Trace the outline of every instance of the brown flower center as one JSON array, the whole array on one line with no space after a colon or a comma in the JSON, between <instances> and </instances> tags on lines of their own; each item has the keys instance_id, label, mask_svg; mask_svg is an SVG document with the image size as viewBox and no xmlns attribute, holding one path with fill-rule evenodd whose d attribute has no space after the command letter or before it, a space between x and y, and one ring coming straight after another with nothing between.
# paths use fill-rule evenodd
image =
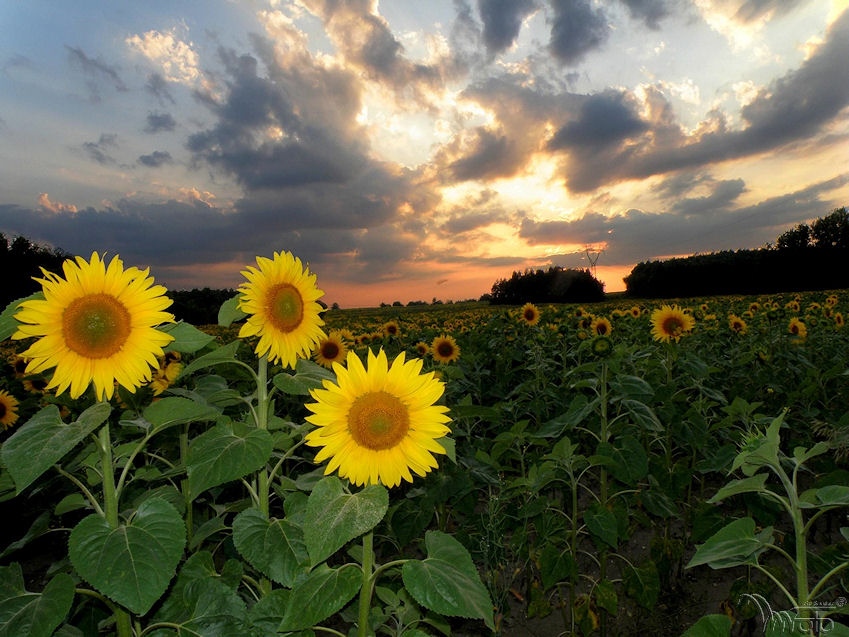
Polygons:
<instances>
[{"instance_id":1,"label":"brown flower center","mask_svg":"<svg viewBox=\"0 0 849 637\"><path fill-rule=\"evenodd\" d=\"M336 342L330 341L325 341L321 346L321 354L324 359L329 360L335 360L339 355L340 351L339 347Z\"/></svg>"},{"instance_id":2,"label":"brown flower center","mask_svg":"<svg viewBox=\"0 0 849 637\"><path fill-rule=\"evenodd\" d=\"M437 351L440 356L444 358L449 358L454 355L454 348L450 341L440 341L437 346Z\"/></svg>"},{"instance_id":3,"label":"brown flower center","mask_svg":"<svg viewBox=\"0 0 849 637\"><path fill-rule=\"evenodd\" d=\"M361 446L373 450L380 450L392 448L399 444L409 430L409 414L406 406L395 396L384 391L374 391L362 395L355 399L348 412L348 429L355 442Z\"/></svg>"},{"instance_id":4,"label":"brown flower center","mask_svg":"<svg viewBox=\"0 0 849 637\"><path fill-rule=\"evenodd\" d=\"M677 317L671 316L664 319L662 326L664 333L674 337L678 336L682 333L684 326L683 322Z\"/></svg>"},{"instance_id":5,"label":"brown flower center","mask_svg":"<svg viewBox=\"0 0 849 637\"><path fill-rule=\"evenodd\" d=\"M126 307L114 296L102 293L85 295L72 301L64 311L62 317L62 331L65 342L70 349L81 356L93 359L107 358L119 352L126 342L131 332L131 317Z\"/></svg>"},{"instance_id":6,"label":"brown flower center","mask_svg":"<svg viewBox=\"0 0 849 637\"><path fill-rule=\"evenodd\" d=\"M296 287L287 283L281 283L272 288L268 295L267 308L271 323L280 331L286 333L293 331L302 323L304 315L304 305L302 296Z\"/></svg>"}]
</instances>

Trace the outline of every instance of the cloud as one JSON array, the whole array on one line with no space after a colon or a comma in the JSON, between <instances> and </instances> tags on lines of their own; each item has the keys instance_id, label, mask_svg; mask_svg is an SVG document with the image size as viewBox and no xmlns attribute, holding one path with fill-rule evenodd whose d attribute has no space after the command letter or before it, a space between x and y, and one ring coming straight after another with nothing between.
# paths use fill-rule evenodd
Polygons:
<instances>
[{"instance_id":1,"label":"cloud","mask_svg":"<svg viewBox=\"0 0 849 637\"><path fill-rule=\"evenodd\" d=\"M76 213L78 209L75 205L51 201L47 193L40 193L38 197L38 206L42 211L52 213Z\"/></svg>"},{"instance_id":2,"label":"cloud","mask_svg":"<svg viewBox=\"0 0 849 637\"><path fill-rule=\"evenodd\" d=\"M459 158L452 161L448 166L452 177L458 181L475 180L484 180L511 176L521 167L522 159L515 142L510 139L503 132L490 130L480 127L460 136L455 141L455 145L465 146Z\"/></svg>"},{"instance_id":3,"label":"cloud","mask_svg":"<svg viewBox=\"0 0 849 637\"><path fill-rule=\"evenodd\" d=\"M581 61L589 52L605 43L610 33L610 27L603 10L594 8L589 0L550 0L554 15L551 21L551 35L548 50L558 59L568 65L574 65Z\"/></svg>"},{"instance_id":4,"label":"cloud","mask_svg":"<svg viewBox=\"0 0 849 637\"><path fill-rule=\"evenodd\" d=\"M158 76L167 81L192 86L199 84L202 78L202 74L200 70L199 57L191 42L185 42L178 37L175 28L168 31L150 30L140 35L136 34L125 39L126 45L158 66L161 72Z\"/></svg>"},{"instance_id":5,"label":"cloud","mask_svg":"<svg viewBox=\"0 0 849 637\"><path fill-rule=\"evenodd\" d=\"M156 97L162 105L167 101L173 105L177 102L169 90L167 80L159 73L152 73L148 75L145 85L145 90Z\"/></svg>"},{"instance_id":6,"label":"cloud","mask_svg":"<svg viewBox=\"0 0 849 637\"><path fill-rule=\"evenodd\" d=\"M641 19L649 28L658 29L660 25L659 22L669 14L669 9L666 0L620 0L627 7L631 16L636 19Z\"/></svg>"},{"instance_id":7,"label":"cloud","mask_svg":"<svg viewBox=\"0 0 849 637\"><path fill-rule=\"evenodd\" d=\"M89 78L86 83L89 93L89 99L93 102L99 102L102 98L99 85L104 81L112 86L116 91L124 92L128 90L116 68L98 59L91 58L79 47L66 46L71 64L80 67L85 75Z\"/></svg>"},{"instance_id":8,"label":"cloud","mask_svg":"<svg viewBox=\"0 0 849 637\"><path fill-rule=\"evenodd\" d=\"M538 7L535 0L478 0L478 8L483 25L483 40L489 55L496 55L512 46L518 35L524 19L536 11Z\"/></svg>"},{"instance_id":9,"label":"cloud","mask_svg":"<svg viewBox=\"0 0 849 637\"><path fill-rule=\"evenodd\" d=\"M109 150L117 148L117 135L113 133L103 133L97 142L83 142L82 147L83 151L93 160L101 165L115 164L116 160L109 154Z\"/></svg>"},{"instance_id":10,"label":"cloud","mask_svg":"<svg viewBox=\"0 0 849 637\"><path fill-rule=\"evenodd\" d=\"M153 153L139 156L138 161L141 164L145 166L154 168L159 167L165 164L172 163L173 159L169 152L165 151L154 151Z\"/></svg>"},{"instance_id":11,"label":"cloud","mask_svg":"<svg viewBox=\"0 0 849 637\"><path fill-rule=\"evenodd\" d=\"M608 90L604 92L589 96L584 100L576 117L558 129L549 143L549 148L554 150L581 147L591 148L604 147L620 143L628 139L639 135L648 129L648 124L638 115L636 100L630 95L622 91Z\"/></svg>"},{"instance_id":12,"label":"cloud","mask_svg":"<svg viewBox=\"0 0 849 637\"><path fill-rule=\"evenodd\" d=\"M144 132L151 133L155 133L164 131L169 132L174 130L176 126L176 122L170 114L166 113L148 113L146 120L146 124L144 128Z\"/></svg>"}]
</instances>

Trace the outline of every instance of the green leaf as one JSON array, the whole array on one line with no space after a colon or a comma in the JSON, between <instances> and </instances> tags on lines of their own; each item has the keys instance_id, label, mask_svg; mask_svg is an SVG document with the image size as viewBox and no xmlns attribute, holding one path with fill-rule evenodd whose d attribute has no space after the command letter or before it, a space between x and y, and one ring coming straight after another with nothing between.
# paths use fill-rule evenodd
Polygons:
<instances>
[{"instance_id":1,"label":"green leaf","mask_svg":"<svg viewBox=\"0 0 849 637\"><path fill-rule=\"evenodd\" d=\"M247 314L239 308L239 300L242 294L236 294L235 296L223 302L219 309L217 320L220 326L228 327L233 323L247 317Z\"/></svg>"},{"instance_id":2,"label":"green leaf","mask_svg":"<svg viewBox=\"0 0 849 637\"><path fill-rule=\"evenodd\" d=\"M831 443L824 441L820 441L813 445L810 449L806 449L803 447L795 447L793 453L794 460L799 464L801 464L812 458L827 452L831 449Z\"/></svg>"},{"instance_id":3,"label":"green leaf","mask_svg":"<svg viewBox=\"0 0 849 637\"><path fill-rule=\"evenodd\" d=\"M618 597L614 583L606 579L598 582L596 586L594 594L595 600L598 606L606 611L611 615L616 615L618 606Z\"/></svg>"},{"instance_id":4,"label":"green leaf","mask_svg":"<svg viewBox=\"0 0 849 637\"><path fill-rule=\"evenodd\" d=\"M724 614L710 614L702 617L691 627L684 632L680 637L729 637L731 633L731 618Z\"/></svg>"},{"instance_id":5,"label":"green leaf","mask_svg":"<svg viewBox=\"0 0 849 637\"><path fill-rule=\"evenodd\" d=\"M381 485L370 485L353 494L345 493L341 482L336 476L328 476L319 481L313 489L308 499L303 528L306 545L311 564L317 565L341 548L349 541L373 529L384 517L388 509L388 491Z\"/></svg>"},{"instance_id":6,"label":"green leaf","mask_svg":"<svg viewBox=\"0 0 849 637\"><path fill-rule=\"evenodd\" d=\"M733 521L708 538L705 543L699 546L692 558L685 568L690 568L707 563L711 568L718 569L751 563L753 557L764 548L764 539L755 536L755 521L749 517ZM771 542L771 529L768 529L770 538L766 541Z\"/></svg>"},{"instance_id":7,"label":"green leaf","mask_svg":"<svg viewBox=\"0 0 849 637\"><path fill-rule=\"evenodd\" d=\"M74 423L66 424L62 421L58 408L54 405L49 405L38 412L9 438L3 444L0 453L3 463L8 469L15 483L17 495L21 492L102 424L111 414L111 405L107 402L99 402L85 410Z\"/></svg>"},{"instance_id":8,"label":"green leaf","mask_svg":"<svg viewBox=\"0 0 849 637\"><path fill-rule=\"evenodd\" d=\"M648 562L639 568L629 564L624 568L623 579L626 594L637 601L644 608L652 610L657 602L660 591L660 580L655 562Z\"/></svg>"},{"instance_id":9,"label":"green leaf","mask_svg":"<svg viewBox=\"0 0 849 637\"><path fill-rule=\"evenodd\" d=\"M278 588L270 591L248 609L248 619L253 626L261 630L263 635L277 635L279 626L284 618L286 609L288 606L291 590Z\"/></svg>"},{"instance_id":10,"label":"green leaf","mask_svg":"<svg viewBox=\"0 0 849 637\"><path fill-rule=\"evenodd\" d=\"M641 443L634 436L626 435L618 439L615 446L607 442L601 442L597 449L597 455L605 459L604 463L612 476L625 485L634 486L648 474L648 457Z\"/></svg>"},{"instance_id":11,"label":"green leaf","mask_svg":"<svg viewBox=\"0 0 849 637\"><path fill-rule=\"evenodd\" d=\"M820 506L844 506L849 505L849 486L843 485L829 485L815 489L815 494Z\"/></svg>"},{"instance_id":12,"label":"green leaf","mask_svg":"<svg viewBox=\"0 0 849 637\"><path fill-rule=\"evenodd\" d=\"M547 542L544 546L540 554L540 575L543 588L547 590L551 588L560 582L576 582L578 577L578 572L577 565L571 553L567 550L562 551L555 545Z\"/></svg>"},{"instance_id":13,"label":"green leaf","mask_svg":"<svg viewBox=\"0 0 849 637\"><path fill-rule=\"evenodd\" d=\"M18 310L18 306L25 301L39 299L44 300L44 294L40 291L29 296L17 299L10 302L0 314L0 341L3 341L11 337L17 330L19 326L18 322L14 317Z\"/></svg>"},{"instance_id":14,"label":"green leaf","mask_svg":"<svg viewBox=\"0 0 849 637\"><path fill-rule=\"evenodd\" d=\"M584 512L584 521L590 534L595 538L615 549L618 543L618 526L615 513L605 507L600 503L592 503Z\"/></svg>"},{"instance_id":15,"label":"green leaf","mask_svg":"<svg viewBox=\"0 0 849 637\"><path fill-rule=\"evenodd\" d=\"M143 417L153 425L154 430L159 430L173 425L213 420L221 413L212 406L182 397L165 397L149 405L143 412Z\"/></svg>"},{"instance_id":16,"label":"green leaf","mask_svg":"<svg viewBox=\"0 0 849 637\"><path fill-rule=\"evenodd\" d=\"M406 561L402 568L402 578L406 589L419 604L437 613L447 616L482 619L490 630L495 630L492 601L486 588L482 583L477 570L467 549L453 537L440 531L428 531L425 536L427 559Z\"/></svg>"},{"instance_id":17,"label":"green leaf","mask_svg":"<svg viewBox=\"0 0 849 637\"><path fill-rule=\"evenodd\" d=\"M20 565L15 563L8 566L0 567L0 637L50 637L64 620L72 605L75 589L75 583L69 575L61 573L53 577L47 584L42 593L31 593L25 590L25 586Z\"/></svg>"},{"instance_id":18,"label":"green leaf","mask_svg":"<svg viewBox=\"0 0 849 637\"><path fill-rule=\"evenodd\" d=\"M196 371L217 365L237 362L236 353L242 343L239 339L217 348L209 353L197 358L187 365L182 369L178 378L184 377Z\"/></svg>"},{"instance_id":19,"label":"green leaf","mask_svg":"<svg viewBox=\"0 0 849 637\"><path fill-rule=\"evenodd\" d=\"M21 538L8 544L4 550L0 554L0 559L2 559L27 545L33 540L45 534L50 527L50 522L52 517L49 509L44 511L33 521L28 530Z\"/></svg>"},{"instance_id":20,"label":"green leaf","mask_svg":"<svg viewBox=\"0 0 849 637\"><path fill-rule=\"evenodd\" d=\"M362 571L353 564L347 564L337 569L332 569L322 563L292 589L284 616L278 630L283 631L290 631L306 629L321 622L340 610L359 592L362 584Z\"/></svg>"},{"instance_id":21,"label":"green leaf","mask_svg":"<svg viewBox=\"0 0 849 637\"><path fill-rule=\"evenodd\" d=\"M733 480L724 486L712 497L706 502L713 504L720 502L734 495L751 492L762 493L767 489L765 485L768 475L764 473L761 473L742 479Z\"/></svg>"},{"instance_id":22,"label":"green leaf","mask_svg":"<svg viewBox=\"0 0 849 637\"><path fill-rule=\"evenodd\" d=\"M222 424L214 427L197 437L190 446L187 456L187 471L189 482L189 490L192 498L196 497L205 490L245 476L263 467L270 458L273 448L273 438L267 430L257 429L250 429L243 435L239 435L229 426Z\"/></svg>"},{"instance_id":23,"label":"green leaf","mask_svg":"<svg viewBox=\"0 0 849 637\"><path fill-rule=\"evenodd\" d=\"M214 340L214 337L202 331L190 324L179 320L178 322L161 326L157 329L174 337L173 341L166 346L168 350L184 353L193 353L200 350Z\"/></svg>"},{"instance_id":24,"label":"green leaf","mask_svg":"<svg viewBox=\"0 0 849 637\"><path fill-rule=\"evenodd\" d=\"M285 372L275 375L273 379L274 385L284 393L292 395L310 395L310 390L322 388L324 380L334 381L336 377L333 372L311 361L304 359L298 359L293 375Z\"/></svg>"},{"instance_id":25,"label":"green leaf","mask_svg":"<svg viewBox=\"0 0 849 637\"><path fill-rule=\"evenodd\" d=\"M249 508L239 513L233 521L233 540L236 548L249 564L274 581L288 588L292 587L297 577L308 572L309 558L304 541L303 532L299 527L285 519L268 519L259 509Z\"/></svg>"},{"instance_id":26,"label":"green leaf","mask_svg":"<svg viewBox=\"0 0 849 637\"><path fill-rule=\"evenodd\" d=\"M185 525L180 515L172 505L164 500L152 498L142 503L130 520L114 528L101 515L93 514L85 518L72 530L69 540L69 556L74 567L80 575L102 593L137 614L145 614L167 589L182 555L186 539Z\"/></svg>"}]
</instances>

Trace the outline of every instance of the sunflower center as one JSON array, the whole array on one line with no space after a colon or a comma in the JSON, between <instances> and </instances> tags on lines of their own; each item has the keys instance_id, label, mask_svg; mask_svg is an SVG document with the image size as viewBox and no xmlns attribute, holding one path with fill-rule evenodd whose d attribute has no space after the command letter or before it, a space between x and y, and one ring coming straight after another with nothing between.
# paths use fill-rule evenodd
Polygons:
<instances>
[{"instance_id":1,"label":"sunflower center","mask_svg":"<svg viewBox=\"0 0 849 637\"><path fill-rule=\"evenodd\" d=\"M131 316L126 307L114 296L102 293L85 295L72 301L64 311L62 317L62 331L65 342L69 348L81 356L94 359L107 358L119 352L126 342L131 332Z\"/></svg>"},{"instance_id":2,"label":"sunflower center","mask_svg":"<svg viewBox=\"0 0 849 637\"><path fill-rule=\"evenodd\" d=\"M287 333L293 331L302 323L304 315L304 303L301 295L297 288L288 283L281 283L273 288L268 295L268 309L271 322L279 331Z\"/></svg>"},{"instance_id":3,"label":"sunflower center","mask_svg":"<svg viewBox=\"0 0 849 637\"><path fill-rule=\"evenodd\" d=\"M677 317L671 316L673 317L667 317L663 322L662 326L664 333L673 336L677 336L681 334L684 326L682 321Z\"/></svg>"},{"instance_id":4,"label":"sunflower center","mask_svg":"<svg viewBox=\"0 0 849 637\"><path fill-rule=\"evenodd\" d=\"M607 325L604 323L598 323L596 327L596 333L599 335L606 335L607 331Z\"/></svg>"},{"instance_id":5,"label":"sunflower center","mask_svg":"<svg viewBox=\"0 0 849 637\"><path fill-rule=\"evenodd\" d=\"M321 353L324 358L328 360L334 360L338 357L340 352L339 347L335 342L331 341L327 341L322 344L321 349Z\"/></svg>"},{"instance_id":6,"label":"sunflower center","mask_svg":"<svg viewBox=\"0 0 849 637\"><path fill-rule=\"evenodd\" d=\"M453 345L447 341L443 341L438 344L437 351L440 356L447 358L452 356L454 352Z\"/></svg>"},{"instance_id":7,"label":"sunflower center","mask_svg":"<svg viewBox=\"0 0 849 637\"><path fill-rule=\"evenodd\" d=\"M2 401L0 401L0 420L1 420L6 416L7 412L7 408L6 404Z\"/></svg>"},{"instance_id":8,"label":"sunflower center","mask_svg":"<svg viewBox=\"0 0 849 637\"><path fill-rule=\"evenodd\" d=\"M353 439L361 446L374 450L380 450L394 448L404 438L409 429L409 413L407 408L398 397L383 391L374 391L359 396L350 407L348 414L348 428Z\"/></svg>"}]
</instances>

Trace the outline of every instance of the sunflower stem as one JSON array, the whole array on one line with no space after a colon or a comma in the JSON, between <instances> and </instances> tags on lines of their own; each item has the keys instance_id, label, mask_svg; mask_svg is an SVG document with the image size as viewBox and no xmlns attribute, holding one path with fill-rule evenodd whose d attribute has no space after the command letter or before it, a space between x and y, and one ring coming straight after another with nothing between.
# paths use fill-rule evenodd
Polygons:
<instances>
[{"instance_id":1,"label":"sunflower stem","mask_svg":"<svg viewBox=\"0 0 849 637\"><path fill-rule=\"evenodd\" d=\"M107 422L101 429L99 433L99 446L103 488L103 510L107 521L111 528L117 529L119 525L119 513L117 491L116 491L109 423ZM133 633L130 614L117 606L112 609L116 624L116 634L120 637L132 637Z\"/></svg>"},{"instance_id":2,"label":"sunflower stem","mask_svg":"<svg viewBox=\"0 0 849 637\"><path fill-rule=\"evenodd\" d=\"M368 620L371 603L373 584L372 574L374 566L373 535L373 531L370 531L363 536L362 572L362 582L359 600L358 631L358 637L368 637L369 633L369 624Z\"/></svg>"},{"instance_id":3,"label":"sunflower stem","mask_svg":"<svg viewBox=\"0 0 849 637\"><path fill-rule=\"evenodd\" d=\"M269 402L268 381L268 359L266 355L261 355L258 360L257 379L257 404L256 423L258 429L267 429L268 425ZM262 467L258 473L258 483L257 492L259 508L265 516L269 516L270 509L269 476L267 467Z\"/></svg>"}]
</instances>

